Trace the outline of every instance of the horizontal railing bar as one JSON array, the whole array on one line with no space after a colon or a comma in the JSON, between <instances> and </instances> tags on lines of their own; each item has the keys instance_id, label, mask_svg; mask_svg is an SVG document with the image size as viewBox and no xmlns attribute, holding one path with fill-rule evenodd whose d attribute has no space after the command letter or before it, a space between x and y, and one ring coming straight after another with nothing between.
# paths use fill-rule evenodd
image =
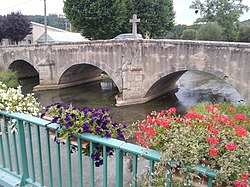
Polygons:
<instances>
[{"instance_id":1,"label":"horizontal railing bar","mask_svg":"<svg viewBox=\"0 0 250 187\"><path fill-rule=\"evenodd\" d=\"M33 186L38 187L42 187L40 183L36 182L32 182L32 179L29 178L25 180L25 182L32 185Z\"/></svg>"},{"instance_id":2,"label":"horizontal railing bar","mask_svg":"<svg viewBox=\"0 0 250 187\"><path fill-rule=\"evenodd\" d=\"M0 166L0 173L1 171L1 170L16 177L21 179L23 177L19 174L18 174L14 171L12 171L8 168L3 168L1 164Z\"/></svg>"},{"instance_id":3,"label":"horizontal railing bar","mask_svg":"<svg viewBox=\"0 0 250 187\"><path fill-rule=\"evenodd\" d=\"M49 124L51 124L51 122L48 122L48 121L41 118L36 117L25 114L19 113L13 112L15 113L11 113L4 111L0 111L0 114L10 117L14 118L18 118L20 120L31 123L32 124L43 127L45 127ZM50 127L53 129L53 126Z\"/></svg>"}]
</instances>

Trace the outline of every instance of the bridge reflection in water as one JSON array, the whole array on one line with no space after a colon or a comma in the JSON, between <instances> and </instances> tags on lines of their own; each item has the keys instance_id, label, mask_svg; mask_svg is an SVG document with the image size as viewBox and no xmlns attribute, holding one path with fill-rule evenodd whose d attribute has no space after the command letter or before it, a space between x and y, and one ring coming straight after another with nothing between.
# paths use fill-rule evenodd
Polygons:
<instances>
[{"instance_id":1,"label":"bridge reflection in water","mask_svg":"<svg viewBox=\"0 0 250 187\"><path fill-rule=\"evenodd\" d=\"M149 161L147 165L149 169L149 173L153 174L154 163L159 161L161 155L159 152L141 147L130 143L114 139L101 138L91 134L86 133L76 136L77 140L78 152L74 154L71 153L70 144L70 139L66 139L66 145L62 146L53 142L50 137L49 132L49 128L54 130L58 128L58 124L51 124L47 121L42 119L18 113L8 114L0 110L2 120L0 124L0 185L5 187L12 186L55 186L59 187L66 186L70 187L83 186L97 187L101 186L106 187L110 187L114 186L119 187L127 186L130 182L133 187L137 187L137 174L140 174L141 169L140 165L144 166L147 163L143 160L139 160L139 156ZM94 150L93 143L99 143L103 148L103 156L104 162L102 168L96 169L94 165L94 160L90 157L82 157L82 151L81 140L86 140L90 142L90 156ZM212 187L212 179L217 175L213 172L208 172L206 167L197 166L197 172L203 173L209 177L208 186ZM18 133L11 133L6 127L14 118L17 122ZM124 167L126 163L124 153L131 155L132 161L132 173L129 168ZM108 160L106 151L107 147L115 149L115 157ZM166 175L167 186L171 187L170 179L171 175Z\"/></svg>"}]
</instances>

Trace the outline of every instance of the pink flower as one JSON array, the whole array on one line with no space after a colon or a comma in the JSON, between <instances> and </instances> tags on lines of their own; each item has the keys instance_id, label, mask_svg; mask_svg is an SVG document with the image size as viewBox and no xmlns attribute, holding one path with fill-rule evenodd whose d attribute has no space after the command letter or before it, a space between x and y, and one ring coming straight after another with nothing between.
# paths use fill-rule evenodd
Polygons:
<instances>
[{"instance_id":1,"label":"pink flower","mask_svg":"<svg viewBox=\"0 0 250 187\"><path fill-rule=\"evenodd\" d=\"M231 151L236 149L236 145L233 141L225 146L227 150Z\"/></svg>"},{"instance_id":2,"label":"pink flower","mask_svg":"<svg viewBox=\"0 0 250 187\"><path fill-rule=\"evenodd\" d=\"M152 124L153 122L152 118L149 114L147 117L147 122L148 124Z\"/></svg>"},{"instance_id":3,"label":"pink flower","mask_svg":"<svg viewBox=\"0 0 250 187\"><path fill-rule=\"evenodd\" d=\"M207 105L206 107L205 107L207 111L212 112L214 112L214 106Z\"/></svg>"},{"instance_id":4,"label":"pink flower","mask_svg":"<svg viewBox=\"0 0 250 187\"><path fill-rule=\"evenodd\" d=\"M209 150L209 155L214 156L218 156L217 149L215 148L213 148Z\"/></svg>"},{"instance_id":5,"label":"pink flower","mask_svg":"<svg viewBox=\"0 0 250 187\"><path fill-rule=\"evenodd\" d=\"M241 126L236 126L235 128L235 132L239 137L243 137L247 136L247 130L245 126L243 125Z\"/></svg>"},{"instance_id":6,"label":"pink flower","mask_svg":"<svg viewBox=\"0 0 250 187\"><path fill-rule=\"evenodd\" d=\"M169 110L169 114L173 114L176 113L176 108L169 108L168 112Z\"/></svg>"},{"instance_id":7,"label":"pink flower","mask_svg":"<svg viewBox=\"0 0 250 187\"><path fill-rule=\"evenodd\" d=\"M239 114L234 115L233 119L234 118L236 120L247 120L247 116L244 114L239 113Z\"/></svg>"},{"instance_id":8,"label":"pink flower","mask_svg":"<svg viewBox=\"0 0 250 187\"><path fill-rule=\"evenodd\" d=\"M167 127L171 126L171 123L167 120L162 120L160 124L162 127Z\"/></svg>"},{"instance_id":9,"label":"pink flower","mask_svg":"<svg viewBox=\"0 0 250 187\"><path fill-rule=\"evenodd\" d=\"M218 130L215 128L211 128L210 131L212 134L217 135L218 135Z\"/></svg>"},{"instance_id":10,"label":"pink flower","mask_svg":"<svg viewBox=\"0 0 250 187\"><path fill-rule=\"evenodd\" d=\"M248 181L245 181L235 180L234 183L235 186L238 187L247 187L248 183Z\"/></svg>"},{"instance_id":11,"label":"pink flower","mask_svg":"<svg viewBox=\"0 0 250 187\"><path fill-rule=\"evenodd\" d=\"M232 112L236 112L236 109L232 107L229 106L227 109L227 110Z\"/></svg>"},{"instance_id":12,"label":"pink flower","mask_svg":"<svg viewBox=\"0 0 250 187\"><path fill-rule=\"evenodd\" d=\"M217 137L213 136L209 136L209 138L208 136L206 140L208 144L216 145L219 144L219 139Z\"/></svg>"}]
</instances>

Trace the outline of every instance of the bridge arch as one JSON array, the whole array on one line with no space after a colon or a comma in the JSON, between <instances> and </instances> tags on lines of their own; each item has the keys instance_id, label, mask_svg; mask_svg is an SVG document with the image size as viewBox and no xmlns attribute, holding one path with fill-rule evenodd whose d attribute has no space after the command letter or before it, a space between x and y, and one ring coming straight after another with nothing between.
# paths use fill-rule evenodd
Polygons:
<instances>
[{"instance_id":1,"label":"bridge arch","mask_svg":"<svg viewBox=\"0 0 250 187\"><path fill-rule=\"evenodd\" d=\"M207 70L201 67L197 66L193 66L192 68L187 68L189 69L184 68L180 68L176 69L173 71L166 70L154 75L151 78L151 82L146 83L144 88L145 92L144 98L148 98L147 100L158 97L168 92L169 91L177 89L177 87L176 83L183 74L187 71L200 71L206 73L211 74L221 79L225 79L225 82L230 83L224 78L227 77L222 71L219 71L215 68L214 68ZM236 89L233 85L231 86Z\"/></svg>"},{"instance_id":2,"label":"bridge arch","mask_svg":"<svg viewBox=\"0 0 250 187\"><path fill-rule=\"evenodd\" d=\"M39 76L39 73L37 69L30 63L29 62L22 59L17 59L15 60L11 63L10 64L8 67L8 69L9 69L16 73L17 77L20 78L35 77Z\"/></svg>"},{"instance_id":3,"label":"bridge arch","mask_svg":"<svg viewBox=\"0 0 250 187\"><path fill-rule=\"evenodd\" d=\"M68 64L65 71L59 73L58 84L66 84L72 82L76 82L78 81L84 83L102 79L101 74L104 72L113 80L119 91L120 93L122 89L122 85L120 84L121 80L117 79L117 76L114 75L118 74L110 67L107 64L98 62L77 62L72 64Z\"/></svg>"}]
</instances>

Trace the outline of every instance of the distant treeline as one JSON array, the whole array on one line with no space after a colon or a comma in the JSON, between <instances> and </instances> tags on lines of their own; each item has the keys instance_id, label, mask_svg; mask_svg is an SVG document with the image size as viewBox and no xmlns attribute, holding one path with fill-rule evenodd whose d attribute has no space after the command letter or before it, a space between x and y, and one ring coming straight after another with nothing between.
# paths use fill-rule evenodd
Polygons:
<instances>
[{"instance_id":1,"label":"distant treeline","mask_svg":"<svg viewBox=\"0 0 250 187\"><path fill-rule=\"evenodd\" d=\"M50 26L65 30L70 30L70 24L69 22L64 16L55 14L49 14L47 17L47 25ZM27 16L30 21L42 24L44 24L44 16L42 15L29 15Z\"/></svg>"}]
</instances>

